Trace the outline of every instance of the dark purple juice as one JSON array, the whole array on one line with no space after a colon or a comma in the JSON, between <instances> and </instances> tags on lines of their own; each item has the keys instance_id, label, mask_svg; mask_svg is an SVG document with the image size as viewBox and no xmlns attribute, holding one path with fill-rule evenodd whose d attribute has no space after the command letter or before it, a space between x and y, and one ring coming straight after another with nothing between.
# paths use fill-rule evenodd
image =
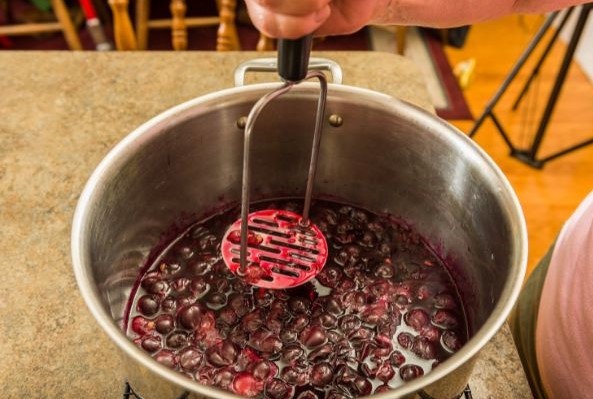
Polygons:
<instances>
[{"instance_id":1,"label":"dark purple juice","mask_svg":"<svg viewBox=\"0 0 593 399\"><path fill-rule=\"evenodd\" d=\"M316 201L311 210L312 220L324 234L330 250L326 265L315 279L301 286L285 290L270 290L251 286L233 275L222 260L220 242L226 230L240 215L236 208L195 224L168 246L144 275L139 276L139 286L130 300L127 334L135 343L159 362L201 383L216 386L243 396L279 399L350 398L388 390L427 373L458 350L467 339L467 324L457 290L444 264L431 250L423 239L408 227L365 210L326 201ZM292 200L255 204L252 209L284 209L300 213L301 204Z\"/></svg>"}]
</instances>

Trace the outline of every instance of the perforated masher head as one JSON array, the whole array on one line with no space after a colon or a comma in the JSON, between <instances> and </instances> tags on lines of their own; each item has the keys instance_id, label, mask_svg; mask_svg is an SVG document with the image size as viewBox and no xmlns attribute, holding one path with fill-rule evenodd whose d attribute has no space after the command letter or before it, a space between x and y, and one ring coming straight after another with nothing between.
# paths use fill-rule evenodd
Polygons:
<instances>
[{"instance_id":1,"label":"perforated masher head","mask_svg":"<svg viewBox=\"0 0 593 399\"><path fill-rule=\"evenodd\" d=\"M231 271L249 283L264 288L283 289L298 286L314 278L324 266L328 255L327 243L321 231L310 221L309 214L313 187L317 166L327 94L327 82L324 74L319 71L307 71L312 38L308 36L297 40L278 40L278 71L284 83L279 87L258 100L249 113L245 128L243 159L241 218L231 225L224 235L221 248L224 261ZM302 216L292 212L270 209L249 213L250 177L250 145L255 123L262 110L272 101L287 92L298 83L316 77L320 83L320 94L317 105L315 127Z\"/></svg>"}]
</instances>

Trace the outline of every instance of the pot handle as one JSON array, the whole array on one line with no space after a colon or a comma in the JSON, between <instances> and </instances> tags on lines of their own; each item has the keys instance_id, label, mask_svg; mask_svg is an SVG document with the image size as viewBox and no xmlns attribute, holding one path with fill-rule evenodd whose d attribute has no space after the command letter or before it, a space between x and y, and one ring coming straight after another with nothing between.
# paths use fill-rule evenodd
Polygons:
<instances>
[{"instance_id":1,"label":"pot handle","mask_svg":"<svg viewBox=\"0 0 593 399\"><path fill-rule=\"evenodd\" d=\"M259 58L257 59L249 60L242 63L235 69L234 76L235 87L244 86L245 74L250 71L257 72L276 72L278 71L276 58ZM311 58L308 66L308 70L329 71L332 76L332 83L341 85L343 76L341 67L334 61L323 58Z\"/></svg>"}]
</instances>

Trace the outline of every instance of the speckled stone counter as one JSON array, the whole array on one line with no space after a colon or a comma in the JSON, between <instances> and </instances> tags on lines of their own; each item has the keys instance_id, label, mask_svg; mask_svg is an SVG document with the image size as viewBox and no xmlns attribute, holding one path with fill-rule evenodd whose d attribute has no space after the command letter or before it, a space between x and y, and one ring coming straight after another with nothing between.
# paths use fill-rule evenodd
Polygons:
<instances>
[{"instance_id":1,"label":"speckled stone counter","mask_svg":"<svg viewBox=\"0 0 593 399\"><path fill-rule=\"evenodd\" d=\"M255 53L215 53L211 52L151 53L1 52L0 58L0 318L0 398L122 398L124 376L118 351L96 324L79 295L72 271L70 256L70 233L72 216L79 195L91 172L112 146L137 126L165 109L197 96L233 86L233 69L242 61L256 57ZM370 88L431 109L430 101L416 67L408 61L395 55L376 53L323 53L343 66L345 84ZM509 331L506 325L483 351L470 382L474 398L525 398L531 395ZM264 75L256 78L269 81L273 76Z\"/></svg>"}]
</instances>

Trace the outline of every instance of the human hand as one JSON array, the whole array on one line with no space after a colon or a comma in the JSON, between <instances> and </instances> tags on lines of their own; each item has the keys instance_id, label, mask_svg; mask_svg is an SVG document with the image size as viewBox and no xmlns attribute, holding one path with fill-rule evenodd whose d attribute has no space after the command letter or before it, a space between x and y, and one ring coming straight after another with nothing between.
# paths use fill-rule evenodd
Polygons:
<instances>
[{"instance_id":1,"label":"human hand","mask_svg":"<svg viewBox=\"0 0 593 399\"><path fill-rule=\"evenodd\" d=\"M259 31L270 37L279 38L296 39L311 33L322 36L353 33L368 24L385 18L385 12L389 12L391 8L386 6L391 0L245 0L252 21Z\"/></svg>"}]
</instances>

